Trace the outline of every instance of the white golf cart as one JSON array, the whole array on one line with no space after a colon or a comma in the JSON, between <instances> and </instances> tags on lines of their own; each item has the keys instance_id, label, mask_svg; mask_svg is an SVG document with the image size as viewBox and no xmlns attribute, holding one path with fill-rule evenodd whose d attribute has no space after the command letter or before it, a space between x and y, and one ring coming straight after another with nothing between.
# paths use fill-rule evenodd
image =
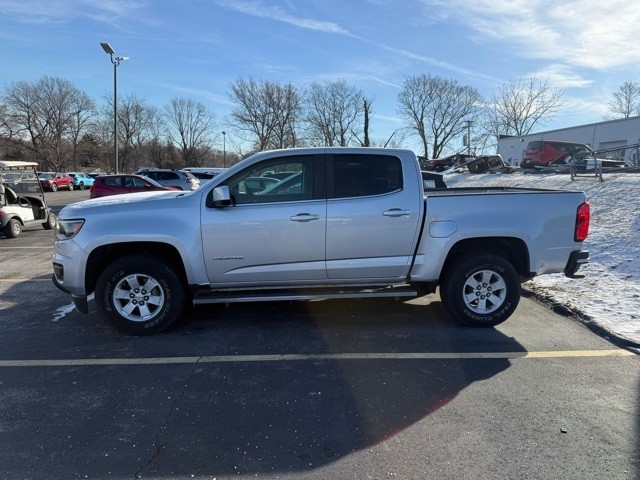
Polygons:
<instances>
[{"instance_id":1,"label":"white golf cart","mask_svg":"<svg viewBox=\"0 0 640 480\"><path fill-rule=\"evenodd\" d=\"M37 163L16 161L0 161L0 230L7 238L14 238L21 234L23 227L40 224L46 229L53 229L56 224L56 217L45 204L44 194L36 173Z\"/></svg>"}]
</instances>

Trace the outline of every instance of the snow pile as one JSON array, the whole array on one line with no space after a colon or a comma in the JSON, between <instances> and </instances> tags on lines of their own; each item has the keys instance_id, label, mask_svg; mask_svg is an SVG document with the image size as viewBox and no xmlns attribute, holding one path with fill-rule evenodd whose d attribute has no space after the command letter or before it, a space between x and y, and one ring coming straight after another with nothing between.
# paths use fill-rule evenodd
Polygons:
<instances>
[{"instance_id":1,"label":"snow pile","mask_svg":"<svg viewBox=\"0 0 640 480\"><path fill-rule=\"evenodd\" d=\"M449 187L469 187L502 186L572 190L584 191L591 206L591 216L590 233L584 245L590 252L590 263L580 268L578 274L585 274L583 279L568 279L562 274L544 275L527 282L524 286L555 302L561 303L589 318L600 327L632 342L640 344L640 174L604 174L604 183L592 176L571 180L569 175L515 173L511 174L446 174L445 181Z\"/></svg>"}]
</instances>

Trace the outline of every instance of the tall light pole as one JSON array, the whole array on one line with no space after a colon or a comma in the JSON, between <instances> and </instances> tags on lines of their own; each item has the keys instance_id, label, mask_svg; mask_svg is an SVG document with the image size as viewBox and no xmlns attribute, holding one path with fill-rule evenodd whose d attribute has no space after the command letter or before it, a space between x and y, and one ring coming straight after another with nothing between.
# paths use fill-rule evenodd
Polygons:
<instances>
[{"instance_id":1,"label":"tall light pole","mask_svg":"<svg viewBox=\"0 0 640 480\"><path fill-rule=\"evenodd\" d=\"M129 59L129 57L113 56L117 54L108 43L101 42L100 44L105 52L110 55L111 62L114 67L114 138L114 153L115 173L119 174L118 161L118 131L117 94L117 68L120 64L121 61L125 61Z\"/></svg>"},{"instance_id":2,"label":"tall light pole","mask_svg":"<svg viewBox=\"0 0 640 480\"><path fill-rule=\"evenodd\" d=\"M223 139L223 167L226 168L226 132L224 131L222 131Z\"/></svg>"}]
</instances>

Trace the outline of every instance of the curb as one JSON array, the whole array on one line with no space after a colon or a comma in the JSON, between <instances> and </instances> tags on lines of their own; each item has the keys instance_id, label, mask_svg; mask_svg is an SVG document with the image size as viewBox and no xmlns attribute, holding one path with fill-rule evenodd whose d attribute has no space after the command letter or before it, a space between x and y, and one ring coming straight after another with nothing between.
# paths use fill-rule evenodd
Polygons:
<instances>
[{"instance_id":1,"label":"curb","mask_svg":"<svg viewBox=\"0 0 640 480\"><path fill-rule=\"evenodd\" d=\"M637 354L639 354L640 342L635 342L624 337L601 326L594 322L592 317L579 310L571 308L562 303L555 301L550 295L522 286L522 296L526 298L533 298L548 307L554 312L566 317L571 317L580 322L593 332L619 347L632 351Z\"/></svg>"}]
</instances>

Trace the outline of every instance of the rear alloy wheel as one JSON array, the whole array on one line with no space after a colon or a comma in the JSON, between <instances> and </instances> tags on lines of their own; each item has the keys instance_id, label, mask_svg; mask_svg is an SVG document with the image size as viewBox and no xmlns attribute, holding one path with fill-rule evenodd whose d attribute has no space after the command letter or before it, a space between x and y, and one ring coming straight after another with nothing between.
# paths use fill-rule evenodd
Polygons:
<instances>
[{"instance_id":1,"label":"rear alloy wheel","mask_svg":"<svg viewBox=\"0 0 640 480\"><path fill-rule=\"evenodd\" d=\"M52 183L51 188L52 192L56 192L58 188L57 184L56 183Z\"/></svg>"},{"instance_id":2,"label":"rear alloy wheel","mask_svg":"<svg viewBox=\"0 0 640 480\"><path fill-rule=\"evenodd\" d=\"M42 226L47 230L51 230L55 228L57 222L57 218L53 213L49 213L46 221L42 223Z\"/></svg>"},{"instance_id":3,"label":"rear alloy wheel","mask_svg":"<svg viewBox=\"0 0 640 480\"><path fill-rule=\"evenodd\" d=\"M19 220L14 218L9 221L4 228L4 233L7 238L13 238L17 237L21 234L22 230L22 225Z\"/></svg>"},{"instance_id":4,"label":"rear alloy wheel","mask_svg":"<svg viewBox=\"0 0 640 480\"><path fill-rule=\"evenodd\" d=\"M85 186L83 182L80 182L79 187L80 190L84 190L85 188Z\"/></svg>"},{"instance_id":5,"label":"rear alloy wheel","mask_svg":"<svg viewBox=\"0 0 640 480\"><path fill-rule=\"evenodd\" d=\"M69 190L72 191L74 190L74 185L71 181L68 185Z\"/></svg>"},{"instance_id":6,"label":"rear alloy wheel","mask_svg":"<svg viewBox=\"0 0 640 480\"><path fill-rule=\"evenodd\" d=\"M123 257L115 261L104 270L98 280L95 291L96 305L101 314L117 329L129 334L138 335L148 335L160 332L168 328L181 316L186 299L185 290L179 279L170 267L154 256L141 254Z\"/></svg>"},{"instance_id":7,"label":"rear alloy wheel","mask_svg":"<svg viewBox=\"0 0 640 480\"><path fill-rule=\"evenodd\" d=\"M448 269L441 290L441 299L447 311L457 320L464 325L476 327L491 327L501 323L511 316L519 302L521 291L519 275L511 263L498 255L490 254L480 254L457 259Z\"/></svg>"}]
</instances>

